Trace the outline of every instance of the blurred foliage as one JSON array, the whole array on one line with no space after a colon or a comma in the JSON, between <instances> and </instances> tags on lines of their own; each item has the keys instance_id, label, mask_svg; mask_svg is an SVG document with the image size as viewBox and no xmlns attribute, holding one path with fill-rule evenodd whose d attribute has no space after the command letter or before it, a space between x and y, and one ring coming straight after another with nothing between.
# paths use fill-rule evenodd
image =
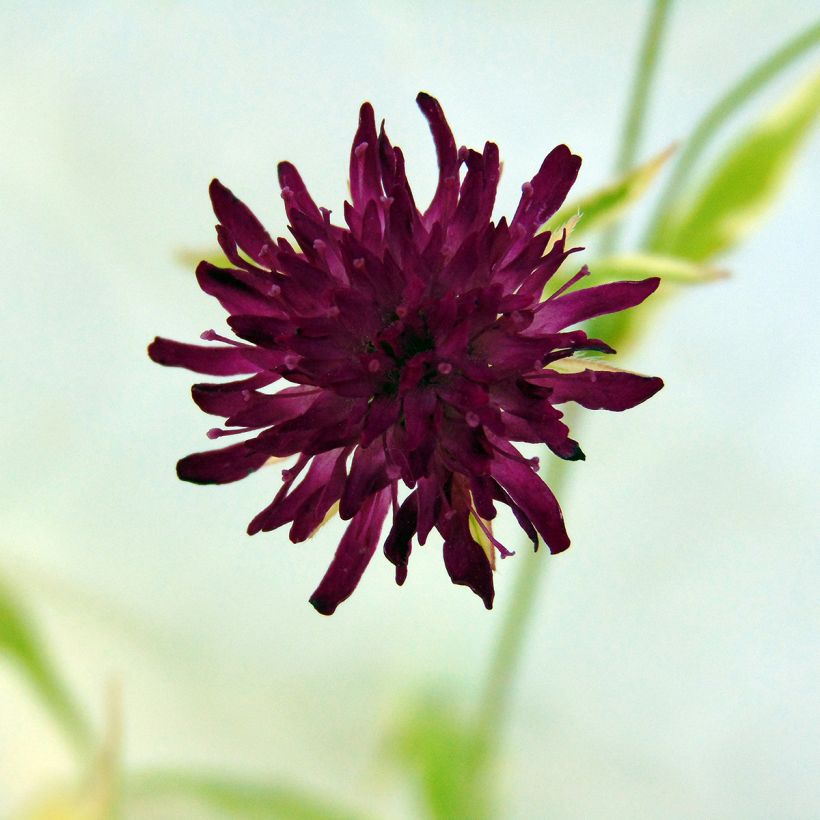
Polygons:
<instances>
[{"instance_id":1,"label":"blurred foliage","mask_svg":"<svg viewBox=\"0 0 820 820\"><path fill-rule=\"evenodd\" d=\"M627 210L642 197L676 149L672 146L659 154L648 162L629 171L605 186L561 208L546 224L546 229L555 232L567 223L575 214L582 216L574 228L574 236L608 227L624 215Z\"/></svg>"},{"instance_id":2,"label":"blurred foliage","mask_svg":"<svg viewBox=\"0 0 820 820\"><path fill-rule=\"evenodd\" d=\"M678 257L646 253L632 253L615 255L595 260L589 277L585 282L589 285L594 285L617 281L638 280L657 275L666 283L687 285L702 284L728 277L728 271L711 265L697 263Z\"/></svg>"},{"instance_id":3,"label":"blurred foliage","mask_svg":"<svg viewBox=\"0 0 820 820\"><path fill-rule=\"evenodd\" d=\"M90 747L91 732L86 718L58 672L46 648L43 640L20 596L14 593L8 583L0 579L0 659L7 659L19 670L32 693L48 712L74 748L83 753Z\"/></svg>"},{"instance_id":4,"label":"blurred foliage","mask_svg":"<svg viewBox=\"0 0 820 820\"><path fill-rule=\"evenodd\" d=\"M282 820L363 820L364 815L340 808L335 802L324 801L312 793L291 786L262 784L243 779L233 779L224 775L179 770L175 771L160 771L136 776L129 781L126 790L126 802L130 813L139 809L153 817L159 816L152 812L163 810L162 817L189 817L196 807L206 811L208 816L255 820L278 818Z\"/></svg>"},{"instance_id":5,"label":"blurred foliage","mask_svg":"<svg viewBox=\"0 0 820 820\"><path fill-rule=\"evenodd\" d=\"M113 690L109 702L109 710L105 735L79 785L52 790L43 797L37 799L31 807L22 813L20 820L111 820L119 815L120 808L121 746L121 713L118 693Z\"/></svg>"},{"instance_id":6,"label":"blurred foliage","mask_svg":"<svg viewBox=\"0 0 820 820\"><path fill-rule=\"evenodd\" d=\"M698 191L684 202L676 204L653 243L653 249L695 261L709 260L731 249L753 229L781 189L803 143L820 113L820 71L801 84L785 103L753 125L738 142L723 155Z\"/></svg>"},{"instance_id":7,"label":"blurred foliage","mask_svg":"<svg viewBox=\"0 0 820 820\"><path fill-rule=\"evenodd\" d=\"M401 774L415 781L428 816L437 820L484 820L496 816L494 801L494 786L487 746L476 725L453 698L439 694L426 696L409 704L400 716L388 742L388 748Z\"/></svg>"}]
</instances>

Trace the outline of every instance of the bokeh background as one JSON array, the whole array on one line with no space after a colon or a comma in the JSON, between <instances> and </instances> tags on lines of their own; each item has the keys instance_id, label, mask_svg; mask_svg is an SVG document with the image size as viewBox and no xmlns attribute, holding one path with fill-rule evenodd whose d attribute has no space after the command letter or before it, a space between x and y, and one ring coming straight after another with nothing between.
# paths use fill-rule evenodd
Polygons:
<instances>
[{"instance_id":1,"label":"bokeh background","mask_svg":"<svg viewBox=\"0 0 820 820\"><path fill-rule=\"evenodd\" d=\"M330 558L340 529L333 524L308 543L292 545L283 532L247 538L243 528L279 484L272 470L226 488L197 487L177 482L173 464L182 454L207 447L208 420L188 398L189 374L152 366L144 348L155 334L190 340L223 321L219 306L201 293L179 254L214 247L207 183L216 174L250 204L276 235L285 229L274 164L285 157L297 164L317 200L340 214L358 104L368 98L404 150L420 201L433 192L435 159L428 131L412 100L422 88L440 97L460 144L499 143L505 164L497 213L508 212L549 148L564 141L585 158L578 190L592 190L610 175L646 8L644 2L201 3L197 2L4 2L0 7L0 234L2 238L3 419L0 482L0 574L25 595L65 676L100 723L110 683L121 689L126 764L134 769L164 765L206 768L301 785L381 817L417 817L414 793L390 759L384 737L418 690L443 689L467 704L475 695L518 560L500 565L496 611L487 613L472 594L450 585L434 544L416 551L407 585L395 588L390 566L377 555L355 596L330 619L318 616L306 601ZM732 279L687 291L664 310L626 365L665 377L665 391L627 415L586 412L581 436L588 461L573 465L563 502L574 548L550 562L515 694L498 783L506 818L811 818L819 815L816 736L818 525L816 509L817 420L816 333L820 141L814 133L778 203L759 232L724 261ZM750 66L814 19L816 5L805 0L687 0L674 8L641 154L645 159L686 134L710 102ZM72 758L11 665L0 662L0 816L7 816L45 787L73 774ZM806 72L812 59L784 75L748 113L758 117ZM652 198L631 212L641 224Z\"/></svg>"}]
</instances>

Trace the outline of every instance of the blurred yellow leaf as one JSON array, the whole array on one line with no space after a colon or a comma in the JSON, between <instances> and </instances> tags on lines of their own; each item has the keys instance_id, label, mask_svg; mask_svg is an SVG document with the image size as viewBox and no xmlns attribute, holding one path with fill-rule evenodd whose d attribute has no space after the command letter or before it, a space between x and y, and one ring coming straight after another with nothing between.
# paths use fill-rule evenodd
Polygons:
<instances>
[{"instance_id":1,"label":"blurred yellow leaf","mask_svg":"<svg viewBox=\"0 0 820 820\"><path fill-rule=\"evenodd\" d=\"M118 693L111 692L105 738L81 784L77 787L51 791L46 797L36 801L33 807L23 813L21 820L112 820L118 816L119 802L121 729L120 707Z\"/></svg>"},{"instance_id":2,"label":"blurred yellow leaf","mask_svg":"<svg viewBox=\"0 0 820 820\"><path fill-rule=\"evenodd\" d=\"M204 260L218 267L234 267L224 254L219 247L210 247L201 249L183 248L176 249L173 254L173 258L176 263L187 269L196 269L200 262Z\"/></svg>"},{"instance_id":3,"label":"blurred yellow leaf","mask_svg":"<svg viewBox=\"0 0 820 820\"><path fill-rule=\"evenodd\" d=\"M605 257L590 263L590 276L587 281L589 285L615 281L638 280L658 275L664 282L683 285L704 283L727 277L728 271L713 266L697 263L678 257L646 253L636 253Z\"/></svg>"},{"instance_id":4,"label":"blurred yellow leaf","mask_svg":"<svg viewBox=\"0 0 820 820\"><path fill-rule=\"evenodd\" d=\"M496 548L475 516L471 512L469 515L469 528L472 538L481 546L487 557L492 569L495 570L496 566ZM482 519L484 525L492 534L492 522Z\"/></svg>"},{"instance_id":5,"label":"blurred yellow leaf","mask_svg":"<svg viewBox=\"0 0 820 820\"><path fill-rule=\"evenodd\" d=\"M581 215L580 220L575 228L575 234L588 233L592 228L599 229L610 224L638 199L645 191L675 150L675 146L671 146L648 162L631 170L604 187L563 207L547 223L546 228L554 232L564 225L574 216Z\"/></svg>"},{"instance_id":6,"label":"blurred yellow leaf","mask_svg":"<svg viewBox=\"0 0 820 820\"><path fill-rule=\"evenodd\" d=\"M722 157L699 192L690 197L688 202L675 208L653 243L653 249L696 261L709 259L731 248L753 229L762 214L770 205L781 188L802 144L820 112L820 71L805 81L784 103L749 130L743 138Z\"/></svg>"}]
</instances>

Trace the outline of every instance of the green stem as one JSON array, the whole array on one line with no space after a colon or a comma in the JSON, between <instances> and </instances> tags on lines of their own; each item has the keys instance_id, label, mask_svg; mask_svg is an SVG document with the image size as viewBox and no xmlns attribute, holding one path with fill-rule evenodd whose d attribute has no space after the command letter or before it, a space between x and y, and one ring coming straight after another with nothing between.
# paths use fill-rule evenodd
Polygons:
<instances>
[{"instance_id":1,"label":"green stem","mask_svg":"<svg viewBox=\"0 0 820 820\"><path fill-rule=\"evenodd\" d=\"M727 119L765 85L777 76L779 72L820 42L820 23L819 21L789 41L781 48L749 72L704 115L689 138L660 197L655 215L643 244L647 248L654 248L673 209L706 145Z\"/></svg>"},{"instance_id":2,"label":"green stem","mask_svg":"<svg viewBox=\"0 0 820 820\"><path fill-rule=\"evenodd\" d=\"M620 147L616 162L615 170L619 175L632 168L635 162L641 139L649 97L656 72L657 61L660 53L671 0L654 0L652 9L645 32L635 71L631 96L622 134ZM619 238L620 226L616 224L609 228L602 239L602 253L610 253L615 247Z\"/></svg>"},{"instance_id":3,"label":"green stem","mask_svg":"<svg viewBox=\"0 0 820 820\"><path fill-rule=\"evenodd\" d=\"M485 753L492 754L508 711L513 681L520 665L529 622L534 611L538 592L550 555L543 543L537 554L528 554L531 545L528 541L525 549L515 560L520 563L510 596L510 603L505 613L486 676L478 705L477 724L479 747ZM546 480L557 496L565 482L568 462L553 458L549 463L549 474Z\"/></svg>"}]
</instances>

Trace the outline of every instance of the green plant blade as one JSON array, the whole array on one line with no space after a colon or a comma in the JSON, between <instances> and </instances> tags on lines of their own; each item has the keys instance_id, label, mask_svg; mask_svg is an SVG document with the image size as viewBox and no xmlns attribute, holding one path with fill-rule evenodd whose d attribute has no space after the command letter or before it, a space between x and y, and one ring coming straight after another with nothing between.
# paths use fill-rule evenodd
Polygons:
<instances>
[{"instance_id":1,"label":"green plant blade","mask_svg":"<svg viewBox=\"0 0 820 820\"><path fill-rule=\"evenodd\" d=\"M389 747L400 771L416 782L426 811L424 815L440 820L459 818L474 820L487 820L494 815L493 776L489 766L486 741L473 723L461 715L454 697L427 695L410 704L399 720L390 739Z\"/></svg>"},{"instance_id":2,"label":"green plant blade","mask_svg":"<svg viewBox=\"0 0 820 820\"><path fill-rule=\"evenodd\" d=\"M820 71L801 85L781 106L749 130L741 140L722 157L699 192L674 212L654 244L655 249L695 261L707 260L729 250L752 230L782 187L802 144L820 113Z\"/></svg>"},{"instance_id":3,"label":"green plant blade","mask_svg":"<svg viewBox=\"0 0 820 820\"><path fill-rule=\"evenodd\" d=\"M169 804L171 800L176 807L183 803L196 804L233 819L251 818L255 820L278 818L285 820L362 820L362 815L342 808L295 787L263 784L213 774L179 770L150 772L133 778L126 785L126 806Z\"/></svg>"},{"instance_id":4,"label":"green plant blade","mask_svg":"<svg viewBox=\"0 0 820 820\"><path fill-rule=\"evenodd\" d=\"M657 275L665 282L683 285L701 284L727 277L729 272L711 265L707 265L676 257L649 253L635 253L604 257L590 263L590 278L584 282L584 287L616 281L638 280Z\"/></svg>"},{"instance_id":5,"label":"green plant blade","mask_svg":"<svg viewBox=\"0 0 820 820\"><path fill-rule=\"evenodd\" d=\"M659 246L659 239L665 232L671 213L677 206L699 160L716 135L736 113L785 70L811 50L820 44L820 22L816 22L799 33L753 68L735 85L713 104L700 120L690 136L686 141L662 192L643 245L656 250Z\"/></svg>"},{"instance_id":6,"label":"green plant blade","mask_svg":"<svg viewBox=\"0 0 820 820\"><path fill-rule=\"evenodd\" d=\"M613 182L562 208L547 223L546 228L552 231L558 230L575 215L581 213L581 218L574 229L575 235L602 228L614 222L622 213L639 199L674 152L675 147L671 146L652 159L617 178Z\"/></svg>"},{"instance_id":7,"label":"green plant blade","mask_svg":"<svg viewBox=\"0 0 820 820\"><path fill-rule=\"evenodd\" d=\"M71 744L79 751L85 753L90 747L91 733L87 720L53 664L41 638L22 602L12 591L9 586L0 580L0 657L4 656L18 668L34 694L55 721Z\"/></svg>"}]
</instances>

